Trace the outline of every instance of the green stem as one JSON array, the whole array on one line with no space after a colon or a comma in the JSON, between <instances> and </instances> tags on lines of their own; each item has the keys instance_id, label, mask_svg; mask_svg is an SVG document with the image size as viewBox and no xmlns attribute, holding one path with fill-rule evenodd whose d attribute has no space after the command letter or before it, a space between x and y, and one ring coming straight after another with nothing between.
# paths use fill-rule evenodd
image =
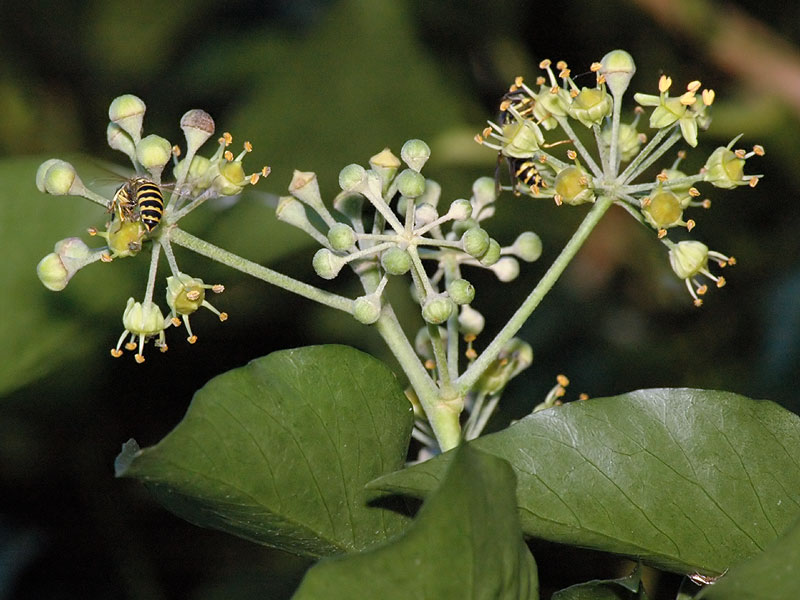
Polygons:
<instances>
[{"instance_id":1,"label":"green stem","mask_svg":"<svg viewBox=\"0 0 800 600\"><path fill-rule=\"evenodd\" d=\"M508 322L481 354L455 382L459 389L464 392L470 389L484 372L497 357L506 343L510 341L517 333L566 268L596 225L615 200L614 196L600 196L566 245L539 282Z\"/></svg>"},{"instance_id":2,"label":"green stem","mask_svg":"<svg viewBox=\"0 0 800 600\"><path fill-rule=\"evenodd\" d=\"M463 398L444 399L440 397L439 392L407 338L390 306L384 305L381 315L375 326L408 378L430 423L442 451L447 451L457 446L461 439L461 431L459 416L463 407Z\"/></svg>"},{"instance_id":3,"label":"green stem","mask_svg":"<svg viewBox=\"0 0 800 600\"><path fill-rule=\"evenodd\" d=\"M271 284L322 304L352 314L353 300L325 291L282 274L229 252L192 235L174 226L167 234L172 242L225 265L233 268Z\"/></svg>"}]
</instances>

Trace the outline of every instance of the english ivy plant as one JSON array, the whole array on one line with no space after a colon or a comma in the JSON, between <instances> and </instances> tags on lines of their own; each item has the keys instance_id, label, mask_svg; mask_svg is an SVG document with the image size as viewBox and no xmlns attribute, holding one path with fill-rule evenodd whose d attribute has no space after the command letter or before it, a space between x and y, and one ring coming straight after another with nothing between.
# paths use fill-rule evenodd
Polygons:
<instances>
[{"instance_id":1,"label":"english ivy plant","mask_svg":"<svg viewBox=\"0 0 800 600\"><path fill-rule=\"evenodd\" d=\"M657 95L637 93L633 120L623 123L623 98L636 69L631 55L617 49L590 67L597 76L593 87L578 88L565 63L541 62L544 74L531 87L518 77L502 99L499 118L476 136L510 170L510 184L489 176L476 180L469 198L454 198L445 206L440 185L421 174L431 150L423 140L408 140L397 156L387 149L339 172L340 193L326 205L314 173L297 171L275 212L278 220L295 227L321 245L311 261L321 279L332 280L349 267L364 291L352 299L275 271L190 234L180 221L210 199L235 195L270 174L267 166L247 175L242 163L252 148L247 141L237 156L229 149L234 138L225 132L209 158L198 152L215 131L214 119L202 110L191 110L180 119L186 142L183 150L156 134L143 136L144 101L131 94L114 99L109 110L108 143L128 156L136 172L110 198L92 190L65 160L48 159L36 174L41 192L86 197L111 213L105 228L89 230L107 243L94 249L77 237L59 241L36 269L44 286L58 292L86 265L149 255L150 267L142 299L129 298L123 314L123 331L110 354L119 359L127 349L142 364L150 340L164 353L170 328L185 327L189 344L197 341L189 317L201 307L228 318L207 299L225 288L181 271L172 248L177 245L343 313L356 327L373 326L398 361L404 381L375 358L345 346L306 347L274 353L214 378L196 393L183 421L157 445L143 449L130 439L116 460L116 475L141 480L167 508L191 522L319 560L296 591L296 598L539 598L536 562L523 539L533 537L628 556L642 564L687 576L676 598L800 598L798 543L800 500L800 418L775 404L724 392L693 389L642 390L613 397L564 401L568 380L562 375L524 419L492 435L481 436L509 381L532 363L533 349L516 335L611 206L617 204L653 233L698 308L711 285L724 286L720 270L736 260L684 235L697 224L685 211L711 206L696 184L726 189L757 185L760 176L743 173L746 161L764 150L718 147L695 174L679 170L685 151L661 169L656 163L679 142L695 148L701 131L709 127L714 94L695 80L673 97L670 77L660 77ZM466 277L471 269L490 269L501 283L515 279L523 263L539 259L543 240L528 230L505 246L491 236L487 225L504 190L509 203L545 198L563 208L589 206L583 220L555 260L492 340L483 340L484 320L475 288ZM558 600L648 597L638 567L630 576L575 585L552 596ZM389 279L409 279L422 324L418 331L404 331L385 292ZM154 298L162 254L166 261L166 318ZM639 129L644 107L650 107L649 136ZM415 515L407 497L424 499ZM175 183L163 181L170 167Z\"/></svg>"}]
</instances>

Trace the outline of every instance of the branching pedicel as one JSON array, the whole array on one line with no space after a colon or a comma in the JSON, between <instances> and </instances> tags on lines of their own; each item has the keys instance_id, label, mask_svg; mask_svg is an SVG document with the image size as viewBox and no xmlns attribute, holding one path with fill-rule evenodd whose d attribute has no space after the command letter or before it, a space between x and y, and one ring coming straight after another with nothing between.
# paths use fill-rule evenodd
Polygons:
<instances>
[{"instance_id":1,"label":"branching pedicel","mask_svg":"<svg viewBox=\"0 0 800 600\"><path fill-rule=\"evenodd\" d=\"M708 128L714 93L693 81L679 97L670 97L671 79L661 77L658 95L635 94L638 104L654 108L648 124L657 131L649 141L637 128L643 109L638 106L632 123L621 123L622 98L636 69L630 54L617 50L591 66L597 77L594 87L578 89L565 63L559 63L557 76L548 60L540 63L547 76L539 78L536 91L517 78L502 101L500 122L491 124L476 138L509 164L514 182L505 188L486 176L475 181L470 199L454 199L444 208L440 186L421 174L431 150L422 140L408 140L397 157L387 149L370 158L369 169L355 164L344 167L339 176L340 193L332 200L333 213L323 201L315 174L296 171L286 196L277 204L277 218L304 231L322 246L313 257L314 270L322 279L334 279L346 265L359 279L365 293L352 300L283 275L198 239L177 226L180 219L212 197L236 194L270 172L267 167L248 177L240 165L250 146L235 158L228 149L232 137L225 133L210 160L195 153L213 133L213 121L204 111L189 111L181 121L187 144L186 157L178 161L179 151L159 136L140 137L145 104L134 96L124 96L111 103L108 143L129 155L137 172L160 186L163 169L172 157L175 185L158 225L145 227L134 203L115 213L102 234L108 246L93 250L76 238L63 239L38 266L39 279L50 289L62 290L75 272L90 262L137 256L145 243L152 242L151 267L143 303L129 299L122 319L126 330L111 355L119 356L126 336L138 362L144 361L143 348L149 338L165 349L165 328L183 321L194 343L187 316L203 305L225 318L205 300L205 289L223 290L180 272L170 245L175 243L263 280L352 315L358 321L377 328L412 384L408 392L418 420L413 435L430 451L446 450L481 433L509 381L533 362L531 346L514 337L611 205L618 204L641 223L653 228L666 249L673 271L684 281L697 307L708 288L698 278L703 275L721 288L725 280L709 271L709 258L723 267L736 261L694 240L670 241L667 230L678 227L691 231L696 223L683 217L686 208L711 205L694 186L701 181L725 189L756 184L760 176L744 175L745 160L764 151L759 145L750 152L732 149L734 142L713 152L697 175L678 171L683 155L651 179L652 165L681 139L695 148L699 130ZM502 283L519 275L519 261L537 261L543 248L537 234L523 231L511 245L503 246L485 228L501 188L535 198L550 198L558 205L592 205L580 226L546 273L495 338L479 354L474 343L484 328L484 318L472 305L476 291L463 274L471 268L491 269ZM423 326L412 341L402 330L383 292L390 277L410 275L412 295L419 302ZM37 174L37 187L47 193L80 195L109 208L113 202L85 188L70 164L54 159L44 163ZM165 319L152 297L161 249L171 269L166 288L170 317ZM535 411L558 403L568 381L562 377ZM596 153L589 152L572 125L577 120L594 139ZM327 230L321 232L307 216L315 212ZM559 128L560 134L548 142L548 133Z\"/></svg>"}]
</instances>

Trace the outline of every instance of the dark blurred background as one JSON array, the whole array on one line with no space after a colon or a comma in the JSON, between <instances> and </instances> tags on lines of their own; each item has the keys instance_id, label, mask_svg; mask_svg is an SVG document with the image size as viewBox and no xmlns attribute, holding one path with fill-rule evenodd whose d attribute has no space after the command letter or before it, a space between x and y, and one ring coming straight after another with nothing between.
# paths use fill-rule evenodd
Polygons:
<instances>
[{"instance_id":1,"label":"dark blurred background","mask_svg":"<svg viewBox=\"0 0 800 600\"><path fill-rule=\"evenodd\" d=\"M108 356L120 332L125 299L143 294L147 259L93 265L78 274L62 293L48 292L36 279L35 266L56 241L103 224L103 211L79 198L43 196L34 189L35 167L50 156L74 160L88 183L102 161L126 162L104 145L108 103L118 94L135 93L148 103L144 129L182 144L177 120L189 108L206 108L237 145L249 138L255 148L244 164L252 172L269 163L273 173L234 205L209 206L192 217L187 229L223 247L311 282L313 243L276 221L269 200L285 192L294 169L317 171L326 198L334 196L338 170L415 136L427 140L434 151L425 173L443 184L443 202L468 196L473 179L494 173L496 155L473 142L515 74L535 79L541 58L566 59L576 76L615 47L631 51L639 68L631 89L654 94L660 73L671 75L678 89L694 78L717 91L713 124L683 166L698 169L712 150L743 132L738 148L763 143L767 157L749 161L746 172L766 175L755 189L703 190L713 201L712 210L689 213L699 224L692 237L739 259L723 290L713 289L699 310L671 271L662 244L622 211L612 211L520 334L535 348L535 364L509 386L493 429L528 413L554 383L557 372L571 378L568 400L583 391L594 397L659 386L723 389L776 401L798 412L800 333L797 166L800 160L800 4L647 0L540 3L514 1L325 0L243 1L31 2L0 2L0 267L5 284L0 305L0 598L288 599L308 565L307 561L184 523L156 505L138 483L113 479L113 460L124 441L134 436L142 446L154 444L180 420L194 391L215 375L277 349L328 342L349 343L393 363L374 332L324 309L178 250L182 270L227 287L213 303L231 316L223 325L207 312L191 319L200 342L190 347L173 331L167 356L148 350L145 365ZM479 293L474 306L487 316L486 342L536 282L585 212L510 195L501 199L489 232L503 244L510 244L521 229L533 229L544 239L544 255L510 284L500 284L491 273L468 273ZM608 556L534 542L544 594L587 578L619 576L628 566ZM679 578L649 573L652 598L674 597ZM323 285L355 297L352 277ZM401 300L401 318L412 326L416 308Z\"/></svg>"}]
</instances>

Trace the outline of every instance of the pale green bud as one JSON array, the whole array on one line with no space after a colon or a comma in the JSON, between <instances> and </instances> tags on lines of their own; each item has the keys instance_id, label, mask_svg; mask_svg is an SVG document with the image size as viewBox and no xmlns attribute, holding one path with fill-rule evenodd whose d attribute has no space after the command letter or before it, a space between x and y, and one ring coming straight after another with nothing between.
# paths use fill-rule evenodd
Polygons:
<instances>
[{"instance_id":1,"label":"pale green bud","mask_svg":"<svg viewBox=\"0 0 800 600\"><path fill-rule=\"evenodd\" d=\"M479 259L481 264L488 267L497 263L501 255L501 248L498 242L494 239L490 238L488 247L486 251Z\"/></svg>"},{"instance_id":2,"label":"pale green bud","mask_svg":"<svg viewBox=\"0 0 800 600\"><path fill-rule=\"evenodd\" d=\"M83 185L77 174L75 169L70 163L57 159L50 159L41 164L37 171L36 178L36 185L39 190L54 195L68 195L77 193L83 189Z\"/></svg>"},{"instance_id":3,"label":"pale green bud","mask_svg":"<svg viewBox=\"0 0 800 600\"><path fill-rule=\"evenodd\" d=\"M425 179L425 188L423 194L417 198L417 202L430 204L432 206L437 207L441 196L441 185L435 181L430 179Z\"/></svg>"},{"instance_id":4,"label":"pale green bud","mask_svg":"<svg viewBox=\"0 0 800 600\"><path fill-rule=\"evenodd\" d=\"M168 140L155 134L151 134L140 140L136 145L136 157L139 163L154 174L160 174L166 164L170 159L172 155L172 146Z\"/></svg>"},{"instance_id":5,"label":"pale green bud","mask_svg":"<svg viewBox=\"0 0 800 600\"><path fill-rule=\"evenodd\" d=\"M415 211L415 227L421 227L436 220L439 216L435 208L429 204L425 203L421 203L416 206Z\"/></svg>"},{"instance_id":6,"label":"pale green bud","mask_svg":"<svg viewBox=\"0 0 800 600\"><path fill-rule=\"evenodd\" d=\"M462 247L466 253L476 258L482 257L486 253L489 248L490 242L489 234L482 228L475 226L466 231L461 238Z\"/></svg>"},{"instance_id":7,"label":"pale green bud","mask_svg":"<svg viewBox=\"0 0 800 600\"><path fill-rule=\"evenodd\" d=\"M109 120L116 124L128 134L137 146L141 136L143 119L146 109L146 105L141 99L134 95L130 94L125 94L114 99L109 107Z\"/></svg>"},{"instance_id":8,"label":"pale green bud","mask_svg":"<svg viewBox=\"0 0 800 600\"><path fill-rule=\"evenodd\" d=\"M518 277L520 270L519 263L515 258L506 256L501 258L494 264L490 267L500 282L510 282Z\"/></svg>"},{"instance_id":9,"label":"pale green bud","mask_svg":"<svg viewBox=\"0 0 800 600\"><path fill-rule=\"evenodd\" d=\"M472 205L467 199L458 199L451 203L448 213L447 213L449 217L455 220L462 220L469 219L472 214Z\"/></svg>"},{"instance_id":10,"label":"pale green bud","mask_svg":"<svg viewBox=\"0 0 800 600\"><path fill-rule=\"evenodd\" d=\"M180 121L181 128L184 133L187 144L187 156L193 156L198 149L212 136L215 130L215 124L213 119L207 112L200 109L193 109L186 112L182 117Z\"/></svg>"},{"instance_id":11,"label":"pale green bud","mask_svg":"<svg viewBox=\"0 0 800 600\"><path fill-rule=\"evenodd\" d=\"M490 204L496 201L497 197L497 186L494 178L490 177L480 177L473 182L472 190L473 198L478 206L482 206Z\"/></svg>"},{"instance_id":12,"label":"pale green bud","mask_svg":"<svg viewBox=\"0 0 800 600\"><path fill-rule=\"evenodd\" d=\"M356 298L354 302L353 309L353 315L356 320L364 324L370 325L376 322L380 316L381 310L381 304L380 297L374 293Z\"/></svg>"},{"instance_id":13,"label":"pale green bud","mask_svg":"<svg viewBox=\"0 0 800 600\"><path fill-rule=\"evenodd\" d=\"M342 169L339 174L339 185L343 191L352 191L361 184L366 178L366 170L358 164L350 164Z\"/></svg>"},{"instance_id":14,"label":"pale green bud","mask_svg":"<svg viewBox=\"0 0 800 600\"><path fill-rule=\"evenodd\" d=\"M541 256L542 250L542 243L540 238L536 233L528 231L520 234L517 238L512 246L512 252L521 259L527 262L534 262Z\"/></svg>"},{"instance_id":15,"label":"pale green bud","mask_svg":"<svg viewBox=\"0 0 800 600\"><path fill-rule=\"evenodd\" d=\"M735 153L728 147L719 147L715 149L706 162L705 167L704 181L711 183L715 187L726 189L732 189L740 185L745 184L743 171L745 163L745 159L737 157Z\"/></svg>"},{"instance_id":16,"label":"pale green bud","mask_svg":"<svg viewBox=\"0 0 800 600\"><path fill-rule=\"evenodd\" d=\"M412 260L407 251L394 245L382 253L381 259L381 263L384 269L388 274L395 275L402 275L409 271L412 265Z\"/></svg>"},{"instance_id":17,"label":"pale green bud","mask_svg":"<svg viewBox=\"0 0 800 600\"><path fill-rule=\"evenodd\" d=\"M77 271L91 261L92 251L83 241L76 237L72 237L61 240L55 244L54 251L43 258L37 265L37 275L44 286L53 291L62 291Z\"/></svg>"},{"instance_id":18,"label":"pale green bud","mask_svg":"<svg viewBox=\"0 0 800 600\"><path fill-rule=\"evenodd\" d=\"M461 305L470 303L474 300L475 294L475 288L470 282L464 279L456 279L449 282L447 286L447 292L451 299L457 304Z\"/></svg>"},{"instance_id":19,"label":"pale green bud","mask_svg":"<svg viewBox=\"0 0 800 600\"><path fill-rule=\"evenodd\" d=\"M120 151L127 155L133 162L135 159L135 144L131 136L116 123L110 122L107 127L106 135L108 144L110 148Z\"/></svg>"},{"instance_id":20,"label":"pale green bud","mask_svg":"<svg viewBox=\"0 0 800 600\"><path fill-rule=\"evenodd\" d=\"M471 334L477 336L483 331L485 324L485 319L481 313L467 305L462 305L458 319L459 331L465 335Z\"/></svg>"},{"instance_id":21,"label":"pale green bud","mask_svg":"<svg viewBox=\"0 0 800 600\"><path fill-rule=\"evenodd\" d=\"M421 170L429 158L431 153L430 147L423 141L418 139L412 139L405 142L401 150L401 158L410 168L417 172Z\"/></svg>"},{"instance_id":22,"label":"pale green bud","mask_svg":"<svg viewBox=\"0 0 800 600\"><path fill-rule=\"evenodd\" d=\"M208 181L203 181L211 166L211 162L208 158L201 156L195 154L192 158L189 164L186 158L179 161L173 169L173 173L178 180L182 180L192 185L197 193L202 192L208 184ZM187 171L187 164L188 166L188 174Z\"/></svg>"},{"instance_id":23,"label":"pale green bud","mask_svg":"<svg viewBox=\"0 0 800 600\"><path fill-rule=\"evenodd\" d=\"M314 172L303 172L295 170L289 186L289 192L295 197L312 208L319 214L324 214L326 211L322 200L317 177Z\"/></svg>"},{"instance_id":24,"label":"pale green bud","mask_svg":"<svg viewBox=\"0 0 800 600\"><path fill-rule=\"evenodd\" d=\"M329 229L327 237L333 249L339 251L346 251L352 247L356 241L356 235L354 230L348 225L344 223L337 223Z\"/></svg>"},{"instance_id":25,"label":"pale green bud","mask_svg":"<svg viewBox=\"0 0 800 600\"><path fill-rule=\"evenodd\" d=\"M422 195L425 189L425 178L418 172L410 169L406 169L397 176L396 181L399 190L402 195L411 198L417 198Z\"/></svg>"},{"instance_id":26,"label":"pale green bud","mask_svg":"<svg viewBox=\"0 0 800 600\"><path fill-rule=\"evenodd\" d=\"M48 289L52 291L60 291L64 289L68 283L70 278L67 270L60 258L56 253L50 253L40 260L36 267L37 275L43 285Z\"/></svg>"},{"instance_id":27,"label":"pale green bud","mask_svg":"<svg viewBox=\"0 0 800 600\"><path fill-rule=\"evenodd\" d=\"M339 273L345 262L342 257L336 255L325 247L316 252L312 260L312 266L317 274L324 279L334 279Z\"/></svg>"},{"instance_id":28,"label":"pale green bud","mask_svg":"<svg viewBox=\"0 0 800 600\"><path fill-rule=\"evenodd\" d=\"M159 333L163 331L165 326L165 320L159 307L153 303L148 303L145 305L139 302L135 302L133 298L129 298L123 316L123 324L126 330L135 335L151 336Z\"/></svg>"},{"instance_id":29,"label":"pale green bud","mask_svg":"<svg viewBox=\"0 0 800 600\"><path fill-rule=\"evenodd\" d=\"M614 97L623 95L636 71L635 63L631 55L627 52L623 50L615 50L606 54L601 60L601 66L600 73L604 75L606 80L606 84Z\"/></svg>"},{"instance_id":30,"label":"pale green bud","mask_svg":"<svg viewBox=\"0 0 800 600\"><path fill-rule=\"evenodd\" d=\"M300 229L306 231L310 225L306 212L306 210L301 202L292 196L282 196L279 201L276 210L276 218L280 221L287 223Z\"/></svg>"},{"instance_id":31,"label":"pale green bud","mask_svg":"<svg viewBox=\"0 0 800 600\"><path fill-rule=\"evenodd\" d=\"M428 297L423 305L422 312L423 319L428 323L436 325L443 323L452 315L455 309L455 302L445 294L436 294Z\"/></svg>"}]
</instances>

